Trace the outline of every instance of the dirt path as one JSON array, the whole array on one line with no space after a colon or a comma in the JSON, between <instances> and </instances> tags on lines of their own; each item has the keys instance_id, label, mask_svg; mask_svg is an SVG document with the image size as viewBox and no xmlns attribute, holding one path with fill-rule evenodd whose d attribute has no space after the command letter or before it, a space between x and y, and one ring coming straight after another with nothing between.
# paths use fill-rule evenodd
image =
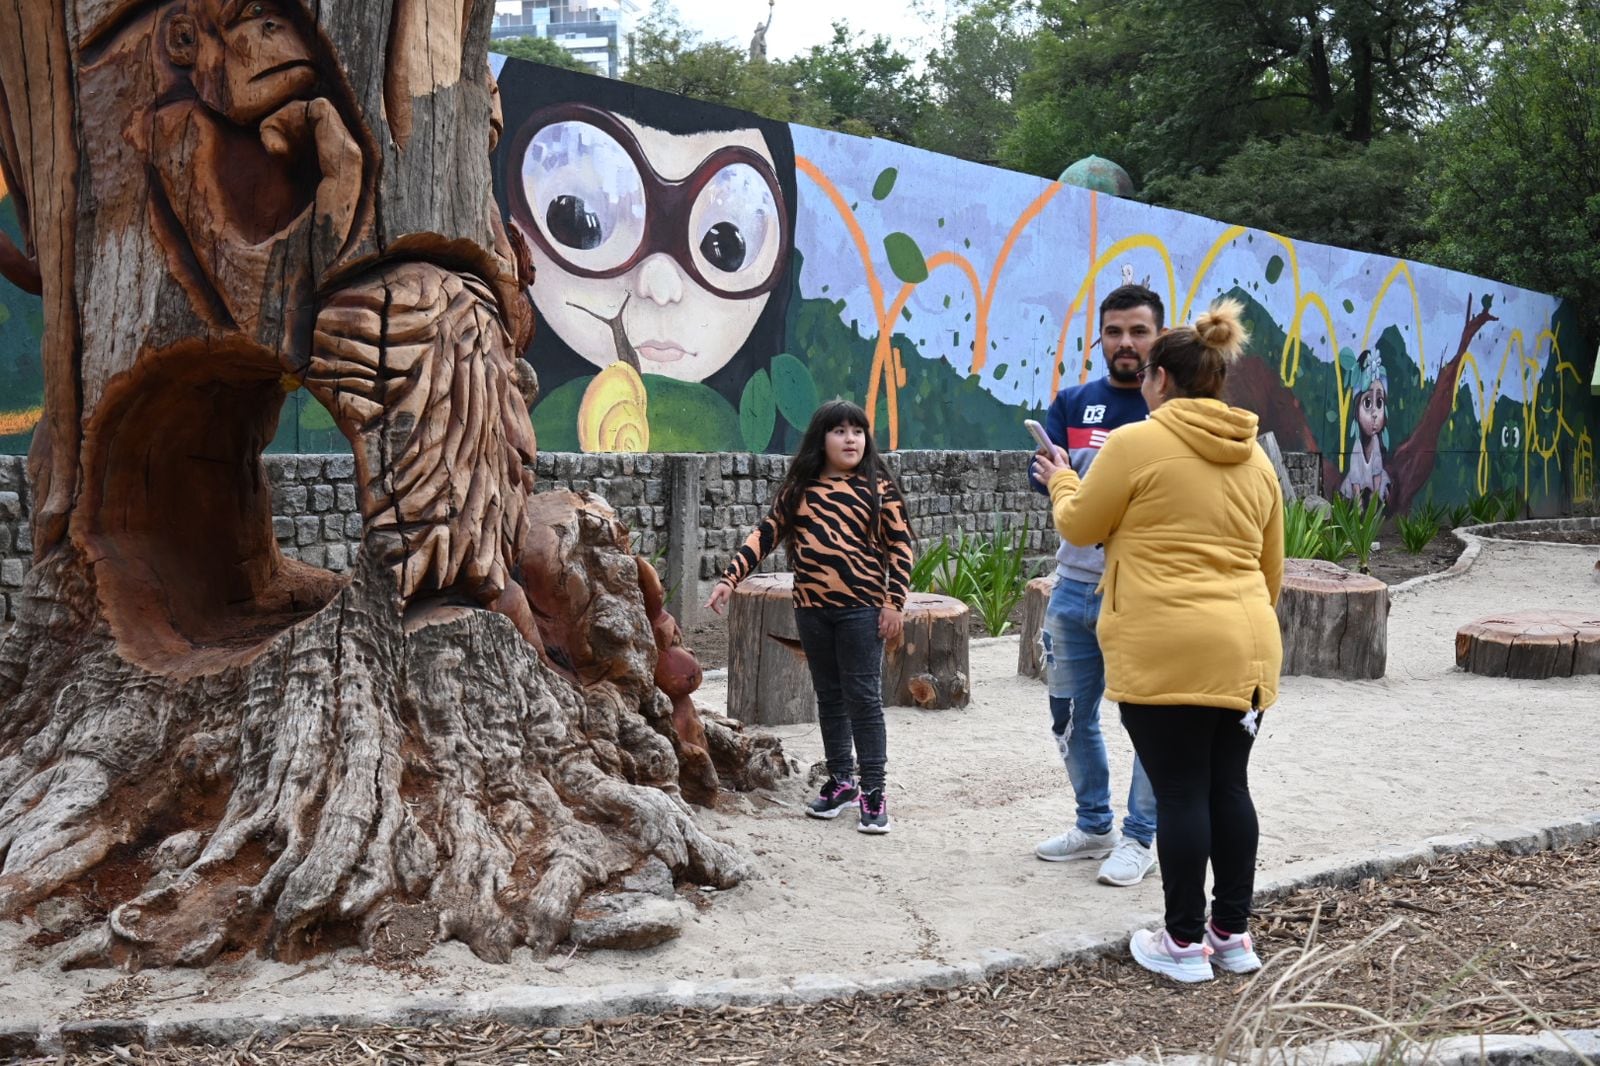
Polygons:
<instances>
[{"instance_id":1,"label":"dirt path","mask_svg":"<svg viewBox=\"0 0 1600 1066\"><path fill-rule=\"evenodd\" d=\"M205 970L144 974L143 1002L166 1017L355 1009L419 996L438 997L515 985L587 986L605 982L871 972L924 960L957 962L994 946L1048 953L1157 920L1161 904L1158 877L1130 890L1098 886L1092 863L1046 864L1031 857L1032 844L1067 825L1072 804L1064 772L1046 731L1045 697L1040 683L1015 676L1015 637L974 645L975 700L962 712L889 711L891 835L864 837L845 819L823 824L798 816L804 786L701 815L710 829L747 850L762 876L726 893L693 893L700 908L680 939L647 953L602 952L546 963L519 952L505 967L481 963L459 945L443 945L404 973L375 969L350 952L291 967L252 958ZM1542 824L1600 809L1599 679L1588 677L1535 683L1467 676L1453 666L1453 632L1459 624L1494 609L1594 606L1592 549L1488 544L1471 572L1397 596L1391 616L1389 676L1363 684L1286 678L1280 705L1267 715L1254 758L1253 783L1262 822L1261 879L1311 870L1388 845L1413 845L1431 836L1513 824ZM0 1016L17 1024L77 1015L79 1002L119 979L113 972L59 972L49 950L27 946L27 928L0 924ZM1109 707L1107 735L1119 808L1132 756ZM803 766L822 755L814 726L786 730L786 746ZM705 702L717 706L721 688L708 685Z\"/></svg>"}]
</instances>

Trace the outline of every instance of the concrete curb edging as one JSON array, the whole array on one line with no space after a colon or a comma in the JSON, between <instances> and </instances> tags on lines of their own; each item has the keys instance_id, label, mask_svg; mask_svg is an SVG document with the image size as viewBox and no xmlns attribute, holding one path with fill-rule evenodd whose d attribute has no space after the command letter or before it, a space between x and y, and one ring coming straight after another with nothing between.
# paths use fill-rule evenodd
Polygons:
<instances>
[{"instance_id":1,"label":"concrete curb edging","mask_svg":"<svg viewBox=\"0 0 1600 1066\"><path fill-rule=\"evenodd\" d=\"M532 1029L554 1028L638 1013L658 1013L677 1008L791 1006L853 996L952 988L980 982L1016 969L1049 969L1123 952L1130 930L1098 935L1060 930L1032 936L1016 950L990 948L957 962L910 961L885 965L856 974L818 973L791 976L618 983L593 987L513 986L452 996L414 997L367 1010L322 1014L220 1015L208 1018L92 1019L59 1023L0 1027L0 1061L103 1050L116 1046L226 1045L252 1037L269 1043L303 1029L403 1026L494 1021ZM1410 867L1432 865L1447 855L1493 849L1520 856L1600 839L1600 810L1538 827L1508 826L1430 838L1416 845L1386 846L1361 857L1333 857L1257 887L1257 902L1270 902L1300 888L1345 886ZM1155 926L1160 915L1139 915L1138 925ZM1530 1061L1496 1057L1495 1062ZM1329 1064L1361 1060L1340 1058Z\"/></svg>"},{"instance_id":2,"label":"concrete curb edging","mask_svg":"<svg viewBox=\"0 0 1600 1066\"><path fill-rule=\"evenodd\" d=\"M1411 578L1390 588L1390 597L1408 592L1432 583L1460 576L1469 570L1481 552L1485 543L1510 544L1566 548L1585 548L1589 546L1556 541L1542 541L1496 535L1511 530L1531 531L1554 530L1600 529L1600 518L1576 517L1572 518L1540 519L1480 524L1460 527L1450 530L1451 534L1465 546L1456 562L1447 570Z\"/></svg>"},{"instance_id":3,"label":"concrete curb edging","mask_svg":"<svg viewBox=\"0 0 1600 1066\"><path fill-rule=\"evenodd\" d=\"M1401 1052L1400 1061L1442 1066L1581 1066L1600 1060L1600 1030L1548 1030L1536 1034L1453 1037ZM1378 1042L1332 1041L1295 1047L1292 1061L1303 1066L1359 1066L1388 1059L1384 1053L1393 1051ZM1199 1054L1163 1058L1161 1066L1209 1066L1213 1059ZM1147 1059L1139 1057L1122 1060L1107 1066L1155 1066Z\"/></svg>"},{"instance_id":4,"label":"concrete curb edging","mask_svg":"<svg viewBox=\"0 0 1600 1066\"><path fill-rule=\"evenodd\" d=\"M1464 547L1456 562L1445 571L1418 575L1389 588L1390 598L1413 591L1430 584L1461 576L1471 569L1482 549L1484 539L1468 531L1471 527L1452 529L1451 533Z\"/></svg>"}]
</instances>

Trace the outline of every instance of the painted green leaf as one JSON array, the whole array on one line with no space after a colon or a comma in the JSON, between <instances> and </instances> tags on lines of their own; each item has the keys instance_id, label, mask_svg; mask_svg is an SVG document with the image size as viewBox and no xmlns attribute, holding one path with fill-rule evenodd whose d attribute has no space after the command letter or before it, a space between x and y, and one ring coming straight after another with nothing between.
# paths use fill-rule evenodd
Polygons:
<instances>
[{"instance_id":1,"label":"painted green leaf","mask_svg":"<svg viewBox=\"0 0 1600 1066\"><path fill-rule=\"evenodd\" d=\"M906 283L913 284L921 282L928 277L928 271L923 254L914 239L905 233L896 231L885 236L883 243L890 267L897 278Z\"/></svg>"},{"instance_id":2,"label":"painted green leaf","mask_svg":"<svg viewBox=\"0 0 1600 1066\"><path fill-rule=\"evenodd\" d=\"M1342 306L1346 313L1353 313L1355 309L1353 302L1348 299L1344 299Z\"/></svg>"},{"instance_id":3,"label":"painted green leaf","mask_svg":"<svg viewBox=\"0 0 1600 1066\"><path fill-rule=\"evenodd\" d=\"M1493 297L1491 294L1485 293L1481 298L1480 302L1482 310L1487 312L1491 309L1493 302Z\"/></svg>"},{"instance_id":4,"label":"painted green leaf","mask_svg":"<svg viewBox=\"0 0 1600 1066\"><path fill-rule=\"evenodd\" d=\"M748 451L761 452L765 450L771 439L776 423L775 397L771 379L765 370L758 370L748 381L742 393L739 414L740 434Z\"/></svg>"},{"instance_id":5,"label":"painted green leaf","mask_svg":"<svg viewBox=\"0 0 1600 1066\"><path fill-rule=\"evenodd\" d=\"M1266 280L1270 284L1275 284L1281 275L1284 268L1284 261L1280 256L1274 255L1269 260L1266 266L1265 273Z\"/></svg>"},{"instance_id":6,"label":"painted green leaf","mask_svg":"<svg viewBox=\"0 0 1600 1066\"><path fill-rule=\"evenodd\" d=\"M298 421L301 428L309 431L331 430L335 428L335 423L329 412L318 402L308 398L303 401Z\"/></svg>"},{"instance_id":7,"label":"painted green leaf","mask_svg":"<svg viewBox=\"0 0 1600 1066\"><path fill-rule=\"evenodd\" d=\"M1007 364L1002 363L997 365L994 369L993 376L995 381L1003 381L1007 374L1009 368Z\"/></svg>"},{"instance_id":8,"label":"painted green leaf","mask_svg":"<svg viewBox=\"0 0 1600 1066\"><path fill-rule=\"evenodd\" d=\"M770 367L777 408L787 422L797 429L803 430L808 424L811 415L819 405L819 397L813 376L808 366L793 355L785 353L775 356Z\"/></svg>"},{"instance_id":9,"label":"painted green leaf","mask_svg":"<svg viewBox=\"0 0 1600 1066\"><path fill-rule=\"evenodd\" d=\"M909 306L903 306L901 310L901 315L904 320L911 321L912 317L912 314Z\"/></svg>"},{"instance_id":10,"label":"painted green leaf","mask_svg":"<svg viewBox=\"0 0 1600 1066\"><path fill-rule=\"evenodd\" d=\"M892 192L898 176L898 169L890 166L879 173L872 190L872 194L875 200L883 200Z\"/></svg>"}]
</instances>

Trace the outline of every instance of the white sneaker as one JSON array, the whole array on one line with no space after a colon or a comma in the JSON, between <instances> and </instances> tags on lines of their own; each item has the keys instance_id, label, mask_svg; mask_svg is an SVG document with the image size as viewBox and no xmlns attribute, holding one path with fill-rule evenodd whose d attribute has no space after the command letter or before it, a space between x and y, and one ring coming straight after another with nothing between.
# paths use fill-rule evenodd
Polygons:
<instances>
[{"instance_id":1,"label":"white sneaker","mask_svg":"<svg viewBox=\"0 0 1600 1066\"><path fill-rule=\"evenodd\" d=\"M1248 933L1220 936L1208 922L1204 940L1212 952L1211 959L1213 965L1229 973L1241 974L1254 972L1262 968L1262 961L1253 948L1253 941Z\"/></svg>"},{"instance_id":2,"label":"white sneaker","mask_svg":"<svg viewBox=\"0 0 1600 1066\"><path fill-rule=\"evenodd\" d=\"M1127 887L1135 885L1142 881L1155 864L1156 858L1151 848L1128 836L1123 839L1100 866L1097 879L1099 883L1112 886Z\"/></svg>"},{"instance_id":3,"label":"white sneaker","mask_svg":"<svg viewBox=\"0 0 1600 1066\"><path fill-rule=\"evenodd\" d=\"M1035 847L1035 856L1044 861L1059 862L1080 859L1101 859L1111 854L1121 840L1120 832L1115 828L1104 834L1089 834L1074 826L1065 832L1042 842Z\"/></svg>"},{"instance_id":4,"label":"white sneaker","mask_svg":"<svg viewBox=\"0 0 1600 1066\"><path fill-rule=\"evenodd\" d=\"M1135 961L1144 968L1184 983L1196 983L1211 980L1214 976L1209 958L1212 950L1204 941L1181 948L1163 928L1159 931L1139 930L1133 933L1130 942L1130 951Z\"/></svg>"}]
</instances>

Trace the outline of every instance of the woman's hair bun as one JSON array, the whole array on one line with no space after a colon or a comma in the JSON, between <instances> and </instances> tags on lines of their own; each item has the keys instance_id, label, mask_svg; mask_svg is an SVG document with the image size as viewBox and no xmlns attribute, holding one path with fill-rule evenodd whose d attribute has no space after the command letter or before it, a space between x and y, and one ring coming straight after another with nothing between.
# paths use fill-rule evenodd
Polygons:
<instances>
[{"instance_id":1,"label":"woman's hair bun","mask_svg":"<svg viewBox=\"0 0 1600 1066\"><path fill-rule=\"evenodd\" d=\"M1202 345L1207 349L1215 352L1227 363L1231 363L1241 355L1248 335L1242 321L1243 306L1239 301L1225 297L1215 303L1195 320L1193 327Z\"/></svg>"}]
</instances>

